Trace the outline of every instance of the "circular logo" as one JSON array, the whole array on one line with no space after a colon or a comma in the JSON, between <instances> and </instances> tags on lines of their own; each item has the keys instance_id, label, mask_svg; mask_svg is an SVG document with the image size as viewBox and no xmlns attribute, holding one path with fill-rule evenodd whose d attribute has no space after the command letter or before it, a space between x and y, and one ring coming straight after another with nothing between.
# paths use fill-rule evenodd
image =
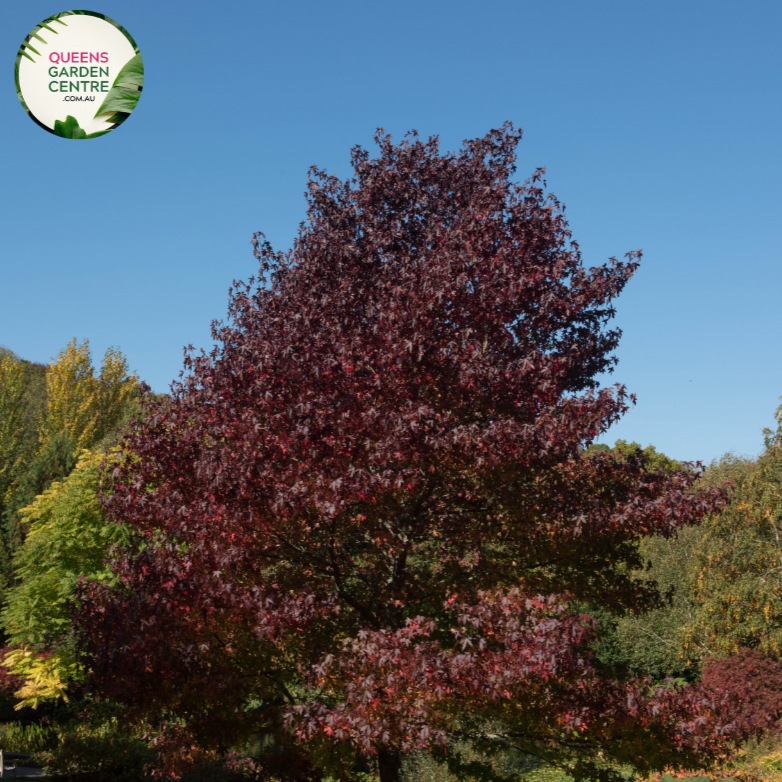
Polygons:
<instances>
[{"instance_id":1,"label":"circular logo","mask_svg":"<svg viewBox=\"0 0 782 782\"><path fill-rule=\"evenodd\" d=\"M123 27L105 15L90 11L72 10L56 14L46 19L34 28L21 45L15 62L15 79L17 94L22 105L34 122L54 135L71 139L90 139L106 134L123 123L136 107L142 91L144 75L142 59L135 41Z\"/></svg>"}]
</instances>

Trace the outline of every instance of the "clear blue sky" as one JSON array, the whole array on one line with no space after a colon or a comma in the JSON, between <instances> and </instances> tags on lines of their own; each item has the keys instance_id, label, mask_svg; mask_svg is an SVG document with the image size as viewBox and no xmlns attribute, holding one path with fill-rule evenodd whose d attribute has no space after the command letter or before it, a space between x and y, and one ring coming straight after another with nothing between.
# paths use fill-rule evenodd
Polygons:
<instances>
[{"instance_id":1,"label":"clear blue sky","mask_svg":"<svg viewBox=\"0 0 782 782\"><path fill-rule=\"evenodd\" d=\"M571 226L589 266L640 247L645 253L642 268L616 303L623 336L617 371L606 381L625 383L639 404L601 440L632 439L680 459L707 461L729 450L755 455L782 395L782 260L780 102L782 3L695 0L642 3L572 0L565 2L422 0L387 3L364 0L161 3L157 0L108 0L82 7L107 14L126 26L141 47L147 76L142 100L125 127L88 143L60 139L34 126L17 101L11 71L23 37L43 18L72 6L29 0L5 4L0 36L6 79L0 103L0 226L0 342L28 360L47 362L73 337L90 339L96 364L109 344L121 347L140 376L162 392L181 370L183 345L210 346L209 322L225 315L228 285L255 273L250 234L262 229L278 249L288 249L305 212L306 171L313 163L343 177L349 174L349 148L358 143L371 148L374 130L382 125L398 139L413 127L423 136L438 134L446 151L509 120L524 129L517 176L524 180L537 166L547 166L549 187L566 204Z\"/></svg>"}]
</instances>

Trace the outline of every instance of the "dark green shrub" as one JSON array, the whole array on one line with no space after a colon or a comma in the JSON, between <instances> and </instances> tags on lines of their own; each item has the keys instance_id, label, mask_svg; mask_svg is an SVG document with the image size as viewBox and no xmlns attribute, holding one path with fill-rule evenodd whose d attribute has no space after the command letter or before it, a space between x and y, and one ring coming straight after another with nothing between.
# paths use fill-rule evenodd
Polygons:
<instances>
[{"instance_id":1,"label":"dark green shrub","mask_svg":"<svg viewBox=\"0 0 782 782\"><path fill-rule=\"evenodd\" d=\"M58 740L57 729L53 726L44 726L36 724L24 724L17 722L0 724L0 745L5 751L25 753L33 756L31 761L33 765L41 766L45 757L57 746Z\"/></svg>"},{"instance_id":2,"label":"dark green shrub","mask_svg":"<svg viewBox=\"0 0 782 782\"><path fill-rule=\"evenodd\" d=\"M155 754L140 734L125 729L116 718L90 721L87 714L85 721L74 721L56 729L57 742L47 750L38 754L42 766L50 773L67 776L70 781L83 777L98 782L105 779L114 782L122 782L141 779L144 775L144 766L155 762Z\"/></svg>"}]
</instances>

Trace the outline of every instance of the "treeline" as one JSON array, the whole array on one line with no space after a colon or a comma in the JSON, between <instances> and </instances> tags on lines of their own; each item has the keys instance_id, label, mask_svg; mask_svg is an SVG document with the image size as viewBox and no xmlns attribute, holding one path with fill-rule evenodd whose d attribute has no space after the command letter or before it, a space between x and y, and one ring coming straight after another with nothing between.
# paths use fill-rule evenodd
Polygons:
<instances>
[{"instance_id":1,"label":"treeline","mask_svg":"<svg viewBox=\"0 0 782 782\"><path fill-rule=\"evenodd\" d=\"M730 502L720 514L708 516L700 525L681 528L675 537L647 536L638 543L646 569L638 574L657 584L661 605L645 613L617 616L598 606L586 607L600 621L601 631L595 650L599 660L620 676L649 675L658 683L670 677L683 683L698 681L711 663L753 650L753 658L779 660L782 637L782 501L782 406L776 412L777 430L765 429L763 453L754 458L728 453L707 465L697 486L728 487ZM679 470L685 467L653 449L619 440L612 450L625 459L646 458L648 470ZM592 445L589 452L609 450L607 445ZM766 689L759 680L751 686Z\"/></svg>"},{"instance_id":2,"label":"treeline","mask_svg":"<svg viewBox=\"0 0 782 782\"><path fill-rule=\"evenodd\" d=\"M70 343L50 366L28 362L5 350L0 361L1 460L3 537L2 562L5 632L12 641L44 648L52 645L52 629L69 624L70 597L80 575L111 577L103 562L108 546L122 537L121 531L107 522L95 499L100 465L111 442L132 413L138 411L137 378L128 371L126 359L117 351L108 350L99 374L92 367L88 343ZM620 677L647 675L659 683L670 677L681 682L697 682L708 660L733 655L744 649L757 649L770 658L779 658L782 629L782 543L780 533L782 471L781 432L765 431L765 450L753 459L728 453L705 467L699 486L728 487L732 501L720 515L708 517L701 525L681 529L675 537L648 536L639 542L647 580L657 583L662 605L643 614L618 616L602 606L582 607L600 621L600 640L595 646L596 657ZM588 453L612 452L623 460L643 460L648 470L685 470L682 464L651 447L618 440L613 448L603 444L590 445ZM41 572L58 587L45 589L41 583ZM50 543L58 539L55 562ZM56 571L66 578L51 578Z\"/></svg>"},{"instance_id":3,"label":"treeline","mask_svg":"<svg viewBox=\"0 0 782 782\"><path fill-rule=\"evenodd\" d=\"M62 774L104 769L114 779L135 778L153 755L143 742L121 730L113 713L83 696L84 671L79 661L78 640L71 631L75 587L81 579L112 580L106 559L111 545L128 540L126 529L108 522L96 498L99 468L119 431L139 409L140 386L124 355L113 347L106 351L99 369L94 367L88 340L78 344L74 338L48 365L29 362L5 348L0 353L0 630L0 741L5 747L33 754L33 762ZM85 707L93 708L93 714L85 719Z\"/></svg>"},{"instance_id":4,"label":"treeline","mask_svg":"<svg viewBox=\"0 0 782 782\"><path fill-rule=\"evenodd\" d=\"M115 578L105 559L112 545L130 541L133 530L108 522L96 498L101 467L124 424L139 410L139 384L120 351L109 348L98 371L93 365L88 342L71 341L48 366L26 361L4 348L0 354L0 483L2 624L6 645L6 670L0 685L15 692L16 706L35 706L77 694L84 675L70 627L77 583L82 579L110 582ZM657 683L673 678L678 684L694 683L706 675L742 688L750 711L762 702L765 709L778 709L782 628L782 501L782 406L776 413L778 428L766 431L763 451L756 459L727 454L707 466L698 484L729 488L730 502L721 513L707 517L701 525L681 528L674 537L647 536L638 543L645 568L640 575L657 586L658 603L645 613L622 614L601 605L582 605L583 610L599 620L599 639L593 647L596 659L618 679L649 675ZM649 472L691 469L650 447L618 440L614 447L592 444L586 453L612 452L617 460L640 462ZM123 738L134 757L146 757L140 737ZM68 731L75 724L69 711Z\"/></svg>"},{"instance_id":5,"label":"treeline","mask_svg":"<svg viewBox=\"0 0 782 782\"><path fill-rule=\"evenodd\" d=\"M5 603L8 590L20 582L14 572L13 562L28 535L30 522L26 510L56 482L64 481L74 470L82 454L99 452L109 444L114 434L130 416L137 405L137 377L129 370L127 359L119 350L108 348L98 371L94 366L88 341L77 344L75 338L47 365L27 361L6 348L0 348L0 544L0 589Z\"/></svg>"}]
</instances>

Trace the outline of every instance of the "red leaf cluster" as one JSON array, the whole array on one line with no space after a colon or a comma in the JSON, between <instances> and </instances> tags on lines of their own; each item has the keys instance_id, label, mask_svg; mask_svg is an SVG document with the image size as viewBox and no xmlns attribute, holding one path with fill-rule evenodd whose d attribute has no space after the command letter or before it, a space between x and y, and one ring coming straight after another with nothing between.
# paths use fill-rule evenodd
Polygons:
<instances>
[{"instance_id":1,"label":"red leaf cluster","mask_svg":"<svg viewBox=\"0 0 782 782\"><path fill-rule=\"evenodd\" d=\"M12 673L4 666L0 664L0 690L7 696L12 696L24 685L24 680L20 677ZM0 649L0 662L11 652L14 651L19 647L13 646L5 646Z\"/></svg>"},{"instance_id":2,"label":"red leaf cluster","mask_svg":"<svg viewBox=\"0 0 782 782\"><path fill-rule=\"evenodd\" d=\"M766 657L761 650L744 648L731 657L708 660L704 667L702 679L704 685L715 691L725 689L734 693L741 699L741 707L738 714L741 718L754 721L760 724L770 720L775 731L779 730L778 719L782 714L782 662Z\"/></svg>"},{"instance_id":3,"label":"red leaf cluster","mask_svg":"<svg viewBox=\"0 0 782 782\"><path fill-rule=\"evenodd\" d=\"M595 621L574 614L555 596L526 598L517 589L506 593L482 593L478 605L455 602L447 608L453 612L450 645L436 639L437 622L419 616L399 631L361 631L355 639L347 640L341 654L328 657L311 672L310 686L326 694L339 689L344 697L332 707L316 698L292 709L286 717L303 741L319 732L340 740L349 739L369 752L377 737L408 750L425 748L435 743L445 744L463 713L493 717L533 732L538 741L555 744L565 736L572 746L587 748L633 737L634 748L626 757L638 767L648 766L651 757L658 764L666 757L676 763L687 752L706 758L718 759L732 740L748 735L753 721L735 722L735 708L727 695L695 687L683 689L651 688L647 679L621 683L602 680L592 666L586 644L594 638ZM509 729L508 739L520 738Z\"/></svg>"}]
</instances>

